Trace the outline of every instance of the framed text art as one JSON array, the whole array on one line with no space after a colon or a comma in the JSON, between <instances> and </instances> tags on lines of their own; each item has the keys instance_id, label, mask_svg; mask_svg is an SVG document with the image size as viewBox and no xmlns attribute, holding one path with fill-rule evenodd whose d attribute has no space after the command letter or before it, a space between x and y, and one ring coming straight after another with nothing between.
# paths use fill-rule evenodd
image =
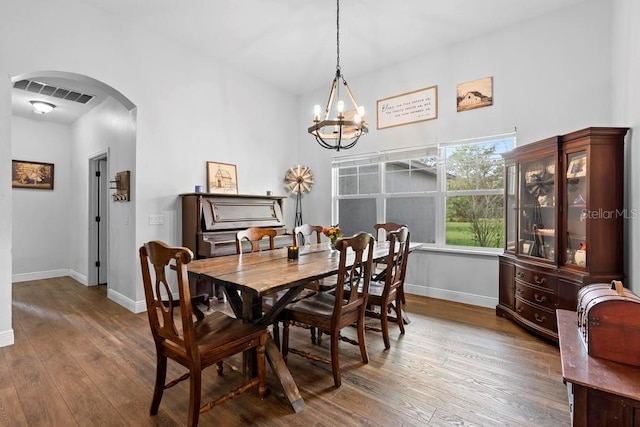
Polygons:
<instances>
[{"instance_id":1,"label":"framed text art","mask_svg":"<svg viewBox=\"0 0 640 427\"><path fill-rule=\"evenodd\" d=\"M426 88L382 99L377 101L377 129L381 129L409 124L412 123L436 119L437 117L437 85Z\"/></svg>"},{"instance_id":2,"label":"framed text art","mask_svg":"<svg viewBox=\"0 0 640 427\"><path fill-rule=\"evenodd\" d=\"M54 164L30 161L12 160L12 187L15 188L53 190L54 186Z\"/></svg>"},{"instance_id":3,"label":"framed text art","mask_svg":"<svg viewBox=\"0 0 640 427\"><path fill-rule=\"evenodd\" d=\"M236 165L223 163L213 162L207 161L207 192L210 193L238 194L237 175Z\"/></svg>"}]
</instances>

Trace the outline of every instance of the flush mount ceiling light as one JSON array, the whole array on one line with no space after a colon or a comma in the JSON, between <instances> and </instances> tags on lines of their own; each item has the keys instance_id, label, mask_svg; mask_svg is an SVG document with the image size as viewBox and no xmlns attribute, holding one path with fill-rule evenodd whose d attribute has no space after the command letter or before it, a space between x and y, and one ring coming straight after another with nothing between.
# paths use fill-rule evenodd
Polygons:
<instances>
[{"instance_id":1,"label":"flush mount ceiling light","mask_svg":"<svg viewBox=\"0 0 640 427\"><path fill-rule=\"evenodd\" d=\"M358 105L341 72L340 65L339 11L339 0L337 0L337 56L336 75L333 81L329 97L322 120L320 116L321 112L321 105L315 105L314 110L314 124L308 128L308 132L315 136L316 140L323 148L339 150L353 148L362 134L368 132L367 124L365 122L364 111L364 107ZM340 89L339 85L340 81L342 82L346 93L353 105L353 110L345 111L345 105L344 101L340 100ZM333 119L328 119L331 112L334 98L338 99L335 108L336 117ZM339 95L336 97L336 91Z\"/></svg>"},{"instance_id":2,"label":"flush mount ceiling light","mask_svg":"<svg viewBox=\"0 0 640 427\"><path fill-rule=\"evenodd\" d=\"M53 104L41 101L30 101L33 107L35 113L40 114L45 114L51 112L56 106Z\"/></svg>"}]
</instances>

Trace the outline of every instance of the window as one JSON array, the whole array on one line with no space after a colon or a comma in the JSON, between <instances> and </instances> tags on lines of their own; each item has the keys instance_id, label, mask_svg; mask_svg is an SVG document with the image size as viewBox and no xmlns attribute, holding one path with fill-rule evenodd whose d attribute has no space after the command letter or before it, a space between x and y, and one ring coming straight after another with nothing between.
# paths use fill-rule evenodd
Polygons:
<instances>
[{"instance_id":1,"label":"window","mask_svg":"<svg viewBox=\"0 0 640 427\"><path fill-rule=\"evenodd\" d=\"M515 144L515 133L434 146L382 152L354 157L335 158L333 162L334 222L339 223L345 234L350 235L363 230L373 232L373 224L381 222L394 222L407 224L412 232L412 241L430 244L437 247L474 247L497 248L503 247L504 181L503 162L501 154L512 149Z\"/></svg>"}]
</instances>

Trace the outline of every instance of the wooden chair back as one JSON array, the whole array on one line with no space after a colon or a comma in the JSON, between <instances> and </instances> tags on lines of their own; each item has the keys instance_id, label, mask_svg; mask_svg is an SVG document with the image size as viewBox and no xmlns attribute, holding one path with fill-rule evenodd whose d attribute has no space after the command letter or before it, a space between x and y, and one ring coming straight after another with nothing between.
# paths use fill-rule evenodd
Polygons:
<instances>
[{"instance_id":1,"label":"wooden chair back","mask_svg":"<svg viewBox=\"0 0 640 427\"><path fill-rule=\"evenodd\" d=\"M336 248L340 253L339 265L335 290L335 295L328 292L321 292L286 306L282 316L284 326L283 330L282 353L285 358L289 352L317 361L331 364L335 387L341 386L338 344L340 340L359 346L363 363L368 363L368 357L365 344L364 321L369 285L371 278L374 238L370 233L361 233L348 238L337 239ZM315 328L322 332L330 335L331 347L331 359L294 348L289 348L289 329L291 325ZM357 341L342 337L339 331L355 323L357 331ZM356 292L345 294L345 287L351 289L362 289L362 293Z\"/></svg>"},{"instance_id":2,"label":"wooden chair back","mask_svg":"<svg viewBox=\"0 0 640 427\"><path fill-rule=\"evenodd\" d=\"M405 334L404 323L403 306L405 302L404 295L404 287L410 244L410 230L406 227L402 227L387 234L387 239L389 243L389 251L384 261L383 268L370 283L370 291L366 316L381 319L381 328L368 328L382 333L385 347L390 349L389 322L392 321L398 325L401 334ZM393 311L395 316L388 315ZM375 309L379 306L379 311Z\"/></svg>"},{"instance_id":3,"label":"wooden chair back","mask_svg":"<svg viewBox=\"0 0 640 427\"><path fill-rule=\"evenodd\" d=\"M393 222L388 222L386 223L379 223L374 225L375 235L376 241L384 241L387 237L388 233L396 230L402 227L406 227L406 225Z\"/></svg>"},{"instance_id":4,"label":"wooden chair back","mask_svg":"<svg viewBox=\"0 0 640 427\"><path fill-rule=\"evenodd\" d=\"M191 332L193 328L193 312L186 266L193 258L192 252L187 248L172 248L159 241L154 241L144 245L140 249L141 264L147 312L153 337L157 347L166 340L182 348L191 355L196 351L196 346ZM172 288L167 277L167 269L172 261L174 262L178 289ZM176 307L180 307L181 324L179 325L175 310ZM178 301L174 301L174 291L178 291ZM150 263L153 268L154 279L151 278Z\"/></svg>"},{"instance_id":5,"label":"wooden chair back","mask_svg":"<svg viewBox=\"0 0 640 427\"><path fill-rule=\"evenodd\" d=\"M407 263L409 253L410 233L408 227L402 227L387 234L387 238L390 246L389 251L385 261L386 268L384 280L384 293L390 294L399 290L403 285L406 273Z\"/></svg>"},{"instance_id":6,"label":"wooden chair back","mask_svg":"<svg viewBox=\"0 0 640 427\"><path fill-rule=\"evenodd\" d=\"M293 229L293 246L301 246L306 244L317 243L321 243L321 239L322 231L323 227L321 226L306 224L298 226ZM315 239L312 237L315 232Z\"/></svg>"},{"instance_id":7,"label":"wooden chair back","mask_svg":"<svg viewBox=\"0 0 640 427\"><path fill-rule=\"evenodd\" d=\"M340 253L340 259L336 285L335 290L335 296L334 319L339 323L340 318L348 313L356 311L365 306L367 301L369 289L370 280L372 276L372 266L374 238L368 233L361 233L349 238L337 239L336 248ZM344 288L349 289L358 289L362 292L352 292L348 295L344 295ZM351 267L346 267L347 257L354 257L354 261Z\"/></svg>"},{"instance_id":8,"label":"wooden chair back","mask_svg":"<svg viewBox=\"0 0 640 427\"><path fill-rule=\"evenodd\" d=\"M207 411L233 397L256 386L260 397L264 396L266 391L265 370L265 347L268 337L267 327L246 322L216 311L206 315L196 315L192 305L187 269L187 265L193 258L192 252L186 247L171 247L160 241L153 241L143 245L139 250L147 312L157 354L155 386L150 411L151 416L157 414L164 390L173 386L186 379L190 380L189 395L188 426L198 425L199 414ZM217 365L218 374L222 376L223 369L222 360L231 356L254 348L257 353L257 376L248 380L245 384L201 406L201 396L202 370L212 365ZM165 384L167 369L167 359L171 359L177 363L187 368L189 372L176 379ZM174 297L176 289L170 285L169 274L176 276L178 299Z\"/></svg>"},{"instance_id":9,"label":"wooden chair back","mask_svg":"<svg viewBox=\"0 0 640 427\"><path fill-rule=\"evenodd\" d=\"M236 234L236 250L237 254L243 254L243 248L242 241L247 240L251 243L251 248L250 252L256 252L261 251L261 246L260 244L263 238L268 237L269 241L269 250L273 250L275 247L275 239L277 232L275 229L258 227L250 227L245 230L238 231Z\"/></svg>"}]
</instances>

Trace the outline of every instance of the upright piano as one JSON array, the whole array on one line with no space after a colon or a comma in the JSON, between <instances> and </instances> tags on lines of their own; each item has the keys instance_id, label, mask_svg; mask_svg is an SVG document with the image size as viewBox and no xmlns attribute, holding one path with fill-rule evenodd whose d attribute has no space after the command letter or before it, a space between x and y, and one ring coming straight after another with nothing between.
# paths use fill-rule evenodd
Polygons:
<instances>
[{"instance_id":1,"label":"upright piano","mask_svg":"<svg viewBox=\"0 0 640 427\"><path fill-rule=\"evenodd\" d=\"M251 227L266 227L276 229L278 234L275 240L276 248L291 244L292 236L287 231L283 216L284 210L284 196L223 194L203 193L186 193L180 195L182 202L182 245L191 249L197 259L236 254L235 240L236 232ZM210 283L197 283L195 293L205 292L213 297L213 290ZM223 298L217 289L215 294L218 299ZM247 242L247 251L249 247Z\"/></svg>"}]
</instances>

